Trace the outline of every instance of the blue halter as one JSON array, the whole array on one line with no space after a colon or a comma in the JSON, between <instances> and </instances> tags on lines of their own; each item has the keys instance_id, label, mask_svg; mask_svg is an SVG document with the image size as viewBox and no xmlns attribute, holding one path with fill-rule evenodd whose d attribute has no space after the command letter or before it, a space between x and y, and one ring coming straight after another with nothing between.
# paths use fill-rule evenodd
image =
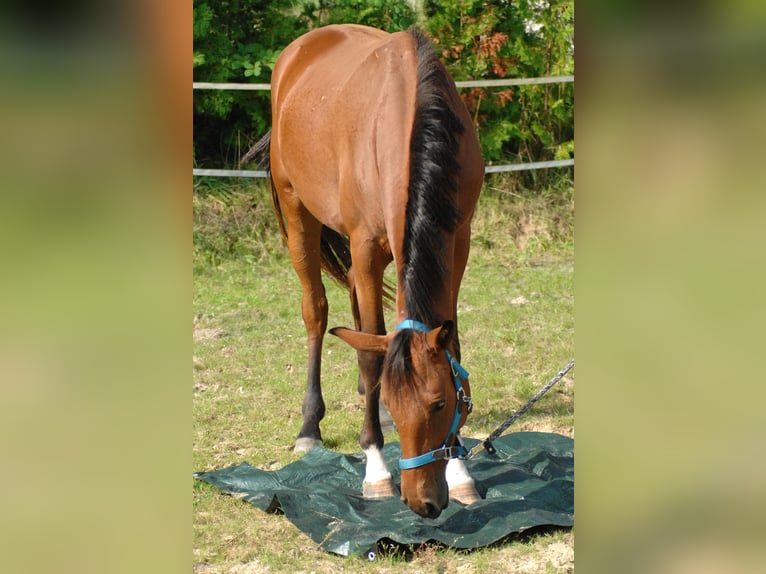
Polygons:
<instances>
[{"instance_id":1,"label":"blue halter","mask_svg":"<svg viewBox=\"0 0 766 574\"><path fill-rule=\"evenodd\" d=\"M456 458L464 458L468 453L457 433L463 404L467 405L467 413L472 412L472 404L471 397L466 395L460 379L467 380L469 376L468 372L456 361L449 351L445 350L446 356L451 368L453 376L453 382L457 396L456 408L451 427L441 447L415 457L399 459L399 468L404 469L413 469L435 461ZM395 330L410 329L421 332L427 332L431 330L424 324L413 320L407 319L398 324ZM456 446L447 446L455 437Z\"/></svg>"}]
</instances>

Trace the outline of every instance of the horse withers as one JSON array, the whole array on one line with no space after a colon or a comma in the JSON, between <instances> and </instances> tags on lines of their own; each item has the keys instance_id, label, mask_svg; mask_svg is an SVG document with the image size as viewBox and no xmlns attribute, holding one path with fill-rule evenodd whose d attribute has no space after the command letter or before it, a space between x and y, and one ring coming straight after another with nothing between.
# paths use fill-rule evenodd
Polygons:
<instances>
[{"instance_id":1,"label":"horse withers","mask_svg":"<svg viewBox=\"0 0 766 574\"><path fill-rule=\"evenodd\" d=\"M451 498L466 504L480 499L460 457L465 452L458 434L471 407L468 375L461 366L456 301L469 252L470 224L482 183L484 167L474 126L448 72L437 58L428 39L416 29L392 34L359 25L333 25L314 30L293 41L279 56L272 75L272 130L243 158L243 162L267 147L274 205L302 291L302 314L308 337L308 383L302 406L303 424L295 444L296 451L307 451L322 441L319 424L325 412L320 383L321 350L327 326L328 305L321 277L322 268L349 290L355 329L335 328L330 331L358 351L359 391L365 394L366 405L360 444L367 458L363 492L368 498L396 495L396 488L381 456L383 441L379 413L380 398L388 408L399 431L402 454L401 498L414 512L436 518ZM387 334L382 306L387 295L395 301L397 327ZM395 295L383 281L384 270L392 260L396 271Z\"/></svg>"}]
</instances>

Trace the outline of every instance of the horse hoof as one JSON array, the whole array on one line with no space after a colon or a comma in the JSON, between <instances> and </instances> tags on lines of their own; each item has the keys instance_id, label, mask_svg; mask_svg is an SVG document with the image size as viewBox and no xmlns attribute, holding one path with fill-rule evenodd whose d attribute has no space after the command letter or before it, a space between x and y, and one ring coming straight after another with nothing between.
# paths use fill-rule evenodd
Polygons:
<instances>
[{"instance_id":1,"label":"horse hoof","mask_svg":"<svg viewBox=\"0 0 766 574\"><path fill-rule=\"evenodd\" d=\"M373 499L389 497L399 495L392 479L385 479L387 480L378 481L373 483L367 482L363 482L363 494L364 498Z\"/></svg>"},{"instance_id":2,"label":"horse hoof","mask_svg":"<svg viewBox=\"0 0 766 574\"><path fill-rule=\"evenodd\" d=\"M459 484L450 488L449 493L450 498L465 506L482 500L477 491L473 482L468 482L470 483Z\"/></svg>"},{"instance_id":3,"label":"horse hoof","mask_svg":"<svg viewBox=\"0 0 766 574\"><path fill-rule=\"evenodd\" d=\"M294 448L294 452L303 453L307 453L314 449L313 448L322 444L321 440L304 437L301 437L296 440Z\"/></svg>"}]
</instances>

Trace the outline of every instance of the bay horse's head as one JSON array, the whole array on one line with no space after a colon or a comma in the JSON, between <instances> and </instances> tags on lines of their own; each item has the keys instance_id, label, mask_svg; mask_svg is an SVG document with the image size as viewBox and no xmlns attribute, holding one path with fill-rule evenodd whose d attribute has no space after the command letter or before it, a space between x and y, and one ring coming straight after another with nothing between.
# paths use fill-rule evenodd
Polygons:
<instances>
[{"instance_id":1,"label":"bay horse's head","mask_svg":"<svg viewBox=\"0 0 766 574\"><path fill-rule=\"evenodd\" d=\"M452 321L446 321L436 328L431 329L416 321L406 320L399 324L396 330L386 335L376 335L339 328L330 330L357 350L385 354L381 382L381 398L391 414L399 432L402 455L399 463L401 470L401 498L415 513L435 519L448 504L449 494L445 474L447 459L462 456L467 452L456 436L471 409L470 390L467 373L458 363L448 349L455 347L456 327Z\"/></svg>"}]
</instances>

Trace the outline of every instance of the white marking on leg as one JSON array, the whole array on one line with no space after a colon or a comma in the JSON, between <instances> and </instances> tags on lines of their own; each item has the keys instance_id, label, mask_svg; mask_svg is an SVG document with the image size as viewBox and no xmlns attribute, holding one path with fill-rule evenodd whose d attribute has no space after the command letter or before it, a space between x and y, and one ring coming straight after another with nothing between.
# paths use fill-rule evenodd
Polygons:
<instances>
[{"instance_id":1,"label":"white marking on leg","mask_svg":"<svg viewBox=\"0 0 766 574\"><path fill-rule=\"evenodd\" d=\"M373 483L392 479L392 475L387 468L381 453L376 446L371 446L364 451L366 456L366 469L364 482Z\"/></svg>"},{"instance_id":2,"label":"white marking on leg","mask_svg":"<svg viewBox=\"0 0 766 574\"><path fill-rule=\"evenodd\" d=\"M474 480L469 474L463 461L462 460L453 458L448 461L446 469L446 478L449 488L452 489L458 485L473 484Z\"/></svg>"}]
</instances>

